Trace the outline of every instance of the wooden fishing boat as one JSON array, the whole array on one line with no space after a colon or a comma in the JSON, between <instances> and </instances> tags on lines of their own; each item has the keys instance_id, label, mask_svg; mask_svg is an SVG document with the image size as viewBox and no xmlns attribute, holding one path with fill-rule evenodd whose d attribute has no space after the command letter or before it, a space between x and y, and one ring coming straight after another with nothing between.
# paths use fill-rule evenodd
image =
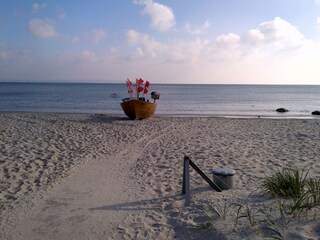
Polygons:
<instances>
[{"instance_id":1,"label":"wooden fishing boat","mask_svg":"<svg viewBox=\"0 0 320 240\"><path fill-rule=\"evenodd\" d=\"M125 114L131 119L139 119L137 120L146 119L151 117L154 115L157 105L156 103L152 103L147 101L132 99L128 100L123 100L125 101L121 102L121 106Z\"/></svg>"},{"instance_id":2,"label":"wooden fishing boat","mask_svg":"<svg viewBox=\"0 0 320 240\"><path fill-rule=\"evenodd\" d=\"M150 82L146 81L144 86L142 86L144 80L140 78L141 79L136 79L136 83L135 87L136 93L136 98L132 96L134 92L133 88L133 84L128 78L126 82L130 98L124 98L120 104L125 114L131 119L145 119L149 118L153 116L156 110L157 105L156 102L160 97L160 94L155 91L151 92L151 99L153 99L153 102L150 102L148 98L146 101L146 95L144 95L148 93L148 87L150 86ZM140 93L143 93L142 97L138 97Z\"/></svg>"}]
</instances>

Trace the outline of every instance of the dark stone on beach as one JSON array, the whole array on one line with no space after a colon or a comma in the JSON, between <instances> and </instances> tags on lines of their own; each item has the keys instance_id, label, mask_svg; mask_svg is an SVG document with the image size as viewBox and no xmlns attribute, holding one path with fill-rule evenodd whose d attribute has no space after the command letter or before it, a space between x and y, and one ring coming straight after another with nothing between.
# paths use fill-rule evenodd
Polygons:
<instances>
[{"instance_id":1,"label":"dark stone on beach","mask_svg":"<svg viewBox=\"0 0 320 240\"><path fill-rule=\"evenodd\" d=\"M289 110L284 108L279 108L275 110L278 112L282 113L286 112L289 112Z\"/></svg>"},{"instance_id":2,"label":"dark stone on beach","mask_svg":"<svg viewBox=\"0 0 320 240\"><path fill-rule=\"evenodd\" d=\"M316 110L318 111L314 111L313 110L312 115L320 115L320 111Z\"/></svg>"}]
</instances>

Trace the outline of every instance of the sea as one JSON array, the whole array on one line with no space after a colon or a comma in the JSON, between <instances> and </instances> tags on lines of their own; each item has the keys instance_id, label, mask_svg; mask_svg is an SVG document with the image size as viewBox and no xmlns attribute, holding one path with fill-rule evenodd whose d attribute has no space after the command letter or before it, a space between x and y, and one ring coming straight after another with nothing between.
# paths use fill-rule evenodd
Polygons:
<instances>
[{"instance_id":1,"label":"sea","mask_svg":"<svg viewBox=\"0 0 320 240\"><path fill-rule=\"evenodd\" d=\"M149 91L144 97L149 100L152 90L160 94L160 98L157 102L157 106L156 115L165 116L212 116L235 117L295 118L320 118L311 114L312 111L320 110L320 85L310 86L312 85L208 85L186 84L151 84ZM120 104L123 98L129 97L126 84L102 83L24 83L0 82L0 112L36 112L59 113L79 113L102 114L124 116ZM276 112L276 108L286 108L290 112L282 113Z\"/></svg>"}]
</instances>

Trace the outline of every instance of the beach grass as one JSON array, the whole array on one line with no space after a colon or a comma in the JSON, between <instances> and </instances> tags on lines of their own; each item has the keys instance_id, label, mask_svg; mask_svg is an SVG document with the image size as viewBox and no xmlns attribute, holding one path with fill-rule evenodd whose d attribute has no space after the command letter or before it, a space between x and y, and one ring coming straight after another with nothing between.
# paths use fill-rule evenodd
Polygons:
<instances>
[{"instance_id":1,"label":"beach grass","mask_svg":"<svg viewBox=\"0 0 320 240\"><path fill-rule=\"evenodd\" d=\"M263 236L270 239L285 239L285 233L288 228L289 224L296 222L308 221L317 219L320 203L320 180L308 176L309 172L308 170L293 169L287 169L279 170L270 176L266 176L263 180L261 185L262 189L259 193L263 198L267 195L271 196L271 201L255 203L250 202L249 199L244 203L232 203L228 205L225 202L223 207L218 204L199 208L202 213L207 216L208 222L199 224L198 227L205 230L214 229L216 219L224 220L232 218L234 224L235 231L242 220L242 228L245 221L247 228L254 228L258 234L262 233ZM299 233L294 233L298 235Z\"/></svg>"},{"instance_id":2,"label":"beach grass","mask_svg":"<svg viewBox=\"0 0 320 240\"><path fill-rule=\"evenodd\" d=\"M298 198L302 196L307 183L308 171L296 169L285 169L276 171L273 175L265 178L262 184L262 194L269 194L273 197L283 197Z\"/></svg>"}]
</instances>

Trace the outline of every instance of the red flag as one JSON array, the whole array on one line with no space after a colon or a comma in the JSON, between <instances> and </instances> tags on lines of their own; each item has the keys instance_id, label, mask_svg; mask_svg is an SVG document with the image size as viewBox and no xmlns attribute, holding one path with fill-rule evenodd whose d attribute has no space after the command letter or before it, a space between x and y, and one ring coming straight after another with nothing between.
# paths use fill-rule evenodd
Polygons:
<instances>
[{"instance_id":1,"label":"red flag","mask_svg":"<svg viewBox=\"0 0 320 240\"><path fill-rule=\"evenodd\" d=\"M140 86L137 87L137 92L139 93L144 91L144 88Z\"/></svg>"},{"instance_id":2,"label":"red flag","mask_svg":"<svg viewBox=\"0 0 320 240\"><path fill-rule=\"evenodd\" d=\"M146 81L145 84L143 92L145 94L149 93L148 92L148 87L150 86L150 82L148 81Z\"/></svg>"},{"instance_id":3,"label":"red flag","mask_svg":"<svg viewBox=\"0 0 320 240\"><path fill-rule=\"evenodd\" d=\"M126 82L127 86L132 86L132 82L127 78Z\"/></svg>"},{"instance_id":4,"label":"red flag","mask_svg":"<svg viewBox=\"0 0 320 240\"><path fill-rule=\"evenodd\" d=\"M136 83L137 85L141 85L144 81L144 80L140 78L141 79L136 79Z\"/></svg>"},{"instance_id":5,"label":"red flag","mask_svg":"<svg viewBox=\"0 0 320 240\"><path fill-rule=\"evenodd\" d=\"M133 93L133 90L130 86L128 89L128 93L131 94Z\"/></svg>"}]
</instances>

